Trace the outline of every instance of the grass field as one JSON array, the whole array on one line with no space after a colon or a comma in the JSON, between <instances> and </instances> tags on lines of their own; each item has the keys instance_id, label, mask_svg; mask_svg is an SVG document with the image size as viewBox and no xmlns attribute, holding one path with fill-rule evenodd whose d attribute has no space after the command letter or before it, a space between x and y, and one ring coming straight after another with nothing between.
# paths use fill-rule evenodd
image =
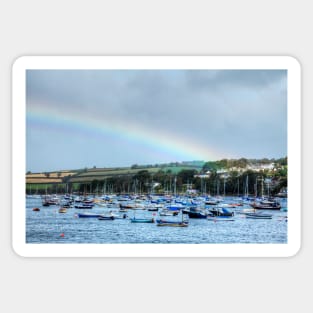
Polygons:
<instances>
[{"instance_id":1,"label":"grass field","mask_svg":"<svg viewBox=\"0 0 313 313\"><path fill-rule=\"evenodd\" d=\"M49 177L47 177L45 173L32 173L26 174L26 177L30 179L31 178L37 179L38 178L62 178L70 175L74 175L75 173L76 172L65 171L59 172L49 172Z\"/></svg>"},{"instance_id":2,"label":"grass field","mask_svg":"<svg viewBox=\"0 0 313 313\"><path fill-rule=\"evenodd\" d=\"M140 171L146 170L150 173L156 173L161 170L165 172L170 171L174 174L176 174L182 170L187 169L193 169L200 170L200 167L189 166L175 166L157 167L119 168L96 168L80 170L71 170L55 172L49 172L48 176L44 173L30 173L26 174L26 183L29 184L47 185L48 184L59 184L64 183L64 178L70 183L84 183L91 182L94 180L104 180L110 177L128 175L134 175Z\"/></svg>"}]
</instances>

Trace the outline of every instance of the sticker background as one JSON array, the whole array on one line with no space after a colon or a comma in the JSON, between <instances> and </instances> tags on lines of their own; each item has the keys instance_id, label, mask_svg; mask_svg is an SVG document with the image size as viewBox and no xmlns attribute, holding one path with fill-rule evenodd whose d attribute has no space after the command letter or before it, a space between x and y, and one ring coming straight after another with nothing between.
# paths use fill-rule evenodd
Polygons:
<instances>
[{"instance_id":1,"label":"sticker background","mask_svg":"<svg viewBox=\"0 0 313 313\"><path fill-rule=\"evenodd\" d=\"M119 1L85 3L74 1L57 1L41 3L35 1L21 2L14 0L0 4L0 32L2 40L0 85L2 86L0 111L1 127L1 172L2 216L0 223L1 288L5 293L0 305L1 311L8 311L57 312L61 311L90 312L122 312L135 310L139 312L160 312L160 305L170 310L207 312L211 310L217 312L239 311L244 312L262 312L266 310L288 312L293 312L300 307L313 308L310 299L311 291L305 283L312 280L313 247L310 243L313 233L311 225L313 211L310 209L311 169L310 163L313 158L313 152L310 137L313 99L311 89L313 62L309 31L313 25L310 2L264 1L260 4L241 0L235 2L221 1L214 4L198 1L187 4L180 1L157 1L153 3L142 1L123 2ZM303 130L302 165L303 170L302 199L302 248L294 258L188 259L26 259L16 256L11 247L11 152L11 66L16 57L27 55L146 55L293 55L302 63ZM267 301L256 301L259 296ZM90 299L100 299L103 301L90 301ZM108 299L104 307L102 303Z\"/></svg>"}]
</instances>

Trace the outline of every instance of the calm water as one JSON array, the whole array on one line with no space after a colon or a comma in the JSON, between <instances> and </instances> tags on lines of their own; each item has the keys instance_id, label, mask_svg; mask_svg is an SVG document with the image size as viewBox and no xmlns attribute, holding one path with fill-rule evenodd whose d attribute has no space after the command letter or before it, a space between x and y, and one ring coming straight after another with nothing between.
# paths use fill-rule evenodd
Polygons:
<instances>
[{"instance_id":1,"label":"calm water","mask_svg":"<svg viewBox=\"0 0 313 313\"><path fill-rule=\"evenodd\" d=\"M195 244L208 243L287 243L287 227L288 223L284 219L288 212L276 211L267 211L266 213L273 214L273 218L268 220L259 219L261 220L246 219L239 213L244 207L240 207L231 210L235 211L234 221L222 222L207 221L206 219L189 219L189 227L159 227L151 223L131 223L129 219L118 219L111 221L101 221L96 218L78 218L74 215L85 211L96 213L105 213L115 209L113 208L94 207L92 210L83 210L72 208L67 209L67 213L62 214L58 213L58 206L41 207L41 199L26 199L26 243L33 243L138 243L191 243ZM137 218L145 217L150 218L157 212L152 212L141 210L130 210L126 213L130 219L135 214ZM181 219L177 217L162 217L170 220ZM41 211L35 212L31 210L35 207L39 207ZM63 232L64 237L60 236Z\"/></svg>"}]
</instances>

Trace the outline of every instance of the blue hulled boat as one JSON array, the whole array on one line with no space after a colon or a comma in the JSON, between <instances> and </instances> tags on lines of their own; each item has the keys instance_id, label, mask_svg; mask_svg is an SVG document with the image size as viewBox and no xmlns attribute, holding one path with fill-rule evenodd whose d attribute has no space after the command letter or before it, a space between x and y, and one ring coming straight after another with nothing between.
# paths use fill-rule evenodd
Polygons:
<instances>
[{"instance_id":1,"label":"blue hulled boat","mask_svg":"<svg viewBox=\"0 0 313 313\"><path fill-rule=\"evenodd\" d=\"M191 218L206 218L208 214L207 213L206 211L201 209L197 207L189 207L191 208L182 210L183 213L188 215L190 219Z\"/></svg>"},{"instance_id":2,"label":"blue hulled boat","mask_svg":"<svg viewBox=\"0 0 313 313\"><path fill-rule=\"evenodd\" d=\"M234 212L231 211L226 208L222 207L220 208L216 207L218 208L209 209L210 215L212 216L225 217L229 217L234 216Z\"/></svg>"},{"instance_id":3,"label":"blue hulled boat","mask_svg":"<svg viewBox=\"0 0 313 313\"><path fill-rule=\"evenodd\" d=\"M82 212L84 213L79 213L75 214L77 217L82 218L97 218L104 215L99 213L98 213Z\"/></svg>"}]
</instances>

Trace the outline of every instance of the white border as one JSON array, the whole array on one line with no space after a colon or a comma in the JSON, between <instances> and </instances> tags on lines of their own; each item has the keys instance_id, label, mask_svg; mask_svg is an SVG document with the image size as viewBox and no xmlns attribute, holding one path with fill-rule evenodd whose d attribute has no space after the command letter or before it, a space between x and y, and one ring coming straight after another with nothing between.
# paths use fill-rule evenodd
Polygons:
<instances>
[{"instance_id":1,"label":"white border","mask_svg":"<svg viewBox=\"0 0 313 313\"><path fill-rule=\"evenodd\" d=\"M301 242L301 87L301 70L299 62L294 57L284 56L87 56L22 56L15 61L12 68L12 209L12 245L14 250L18 255L26 257L286 257L293 256L300 250ZM26 155L25 121L26 105L26 69L288 69L288 209L288 244L169 244L61 244L26 244L25 217L25 177L26 169L25 165Z\"/></svg>"}]
</instances>

